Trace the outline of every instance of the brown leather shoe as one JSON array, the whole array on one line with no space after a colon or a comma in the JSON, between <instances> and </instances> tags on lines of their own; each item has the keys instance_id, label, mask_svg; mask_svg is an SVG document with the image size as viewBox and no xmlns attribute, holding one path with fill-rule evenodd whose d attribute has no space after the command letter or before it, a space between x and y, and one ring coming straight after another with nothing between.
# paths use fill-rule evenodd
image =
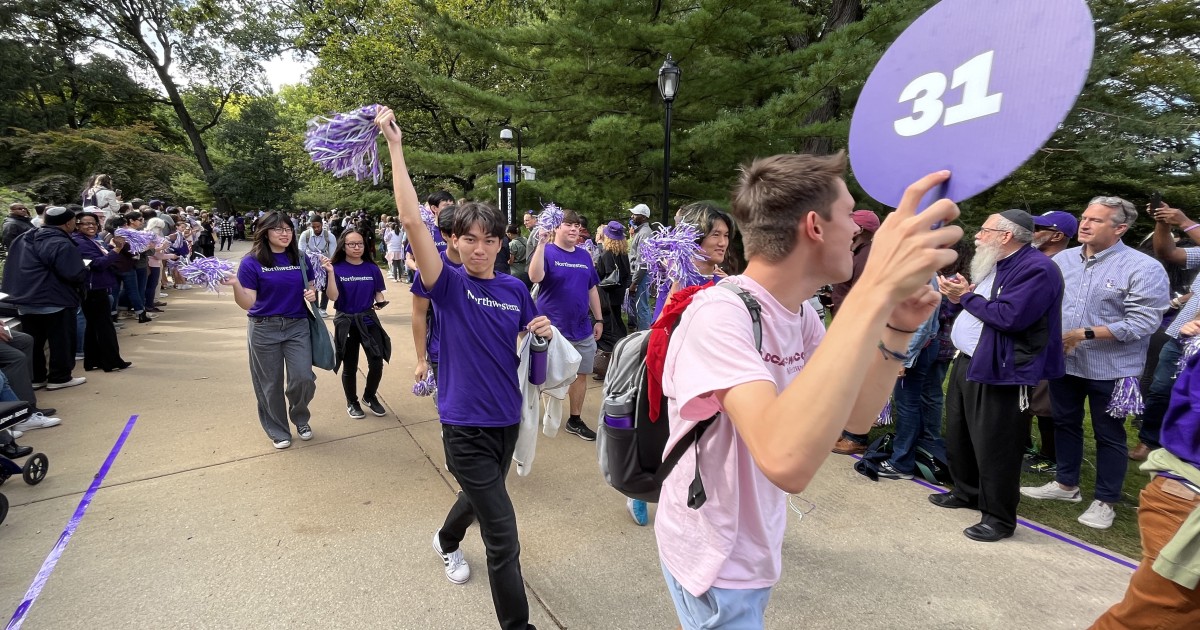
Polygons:
<instances>
[{"instance_id":1,"label":"brown leather shoe","mask_svg":"<svg viewBox=\"0 0 1200 630\"><path fill-rule=\"evenodd\" d=\"M1136 461L1145 461L1147 458L1152 448L1143 443L1140 443L1128 452L1128 459Z\"/></svg>"},{"instance_id":2,"label":"brown leather shoe","mask_svg":"<svg viewBox=\"0 0 1200 630\"><path fill-rule=\"evenodd\" d=\"M833 453L851 455L861 455L865 453L867 449L867 445L858 443L843 437L836 442L832 450Z\"/></svg>"}]
</instances>

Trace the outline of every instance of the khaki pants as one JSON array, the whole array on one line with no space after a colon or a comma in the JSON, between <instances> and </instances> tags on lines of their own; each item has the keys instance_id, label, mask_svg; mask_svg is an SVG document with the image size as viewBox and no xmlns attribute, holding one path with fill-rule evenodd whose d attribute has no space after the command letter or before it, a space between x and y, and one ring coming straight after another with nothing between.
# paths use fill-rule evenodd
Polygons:
<instances>
[{"instance_id":1,"label":"khaki pants","mask_svg":"<svg viewBox=\"0 0 1200 630\"><path fill-rule=\"evenodd\" d=\"M1185 588L1155 573L1152 566L1160 551L1171 539L1187 517L1200 505L1200 496L1176 480L1156 476L1141 492L1138 516L1143 552L1143 558L1139 567L1133 574L1123 600L1108 610L1090 627L1094 630L1110 630L1188 628L1200 628L1200 590Z\"/></svg>"}]
</instances>

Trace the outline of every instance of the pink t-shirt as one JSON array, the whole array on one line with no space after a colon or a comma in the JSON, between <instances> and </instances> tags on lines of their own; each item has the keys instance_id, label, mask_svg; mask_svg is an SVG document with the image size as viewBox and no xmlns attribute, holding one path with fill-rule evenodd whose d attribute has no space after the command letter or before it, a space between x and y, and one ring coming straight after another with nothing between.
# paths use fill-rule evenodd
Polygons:
<instances>
[{"instance_id":1,"label":"pink t-shirt","mask_svg":"<svg viewBox=\"0 0 1200 630\"><path fill-rule=\"evenodd\" d=\"M714 586L733 589L753 589L773 586L780 578L782 541L786 525L786 494L764 476L712 392L755 381L771 381L779 392L794 379L825 334L824 323L806 301L799 312L790 312L753 280L741 275L728 279L751 293L762 305L762 352L755 350L752 325L745 303L732 292L716 286L697 293L671 338L666 358L663 381L671 426L668 450L700 421L722 412L701 438L699 448L700 471L708 501L698 511L687 507L688 489L695 475L696 449L689 449L664 482L654 525L660 554L668 570L688 592L698 597ZM779 420L803 423L803 416Z\"/></svg>"}]
</instances>

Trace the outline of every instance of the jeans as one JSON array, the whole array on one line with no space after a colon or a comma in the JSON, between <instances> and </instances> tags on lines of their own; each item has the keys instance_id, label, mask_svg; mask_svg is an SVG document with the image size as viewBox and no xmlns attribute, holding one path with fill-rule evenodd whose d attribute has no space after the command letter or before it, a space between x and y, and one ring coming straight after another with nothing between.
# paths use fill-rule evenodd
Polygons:
<instances>
[{"instance_id":1,"label":"jeans","mask_svg":"<svg viewBox=\"0 0 1200 630\"><path fill-rule=\"evenodd\" d=\"M84 354L85 342L86 321L82 306L76 312L75 322L76 326L75 330L76 334L76 354Z\"/></svg>"},{"instance_id":2,"label":"jeans","mask_svg":"<svg viewBox=\"0 0 1200 630\"><path fill-rule=\"evenodd\" d=\"M35 409L37 405L36 395L32 387L32 379L31 374L34 339L28 334L18 331L13 331L11 341L7 342L0 341L0 372L4 373L11 387L17 395L17 399L29 402Z\"/></svg>"},{"instance_id":3,"label":"jeans","mask_svg":"<svg viewBox=\"0 0 1200 630\"><path fill-rule=\"evenodd\" d=\"M477 427L442 424L442 435L447 465L462 489L439 531L439 543L444 554L458 549L468 527L477 520L486 551L488 572L493 602L500 627L505 630L526 630L531 627L528 623L528 604L520 569L519 556L520 550L515 512L505 484L519 432L519 424L503 427Z\"/></svg>"},{"instance_id":4,"label":"jeans","mask_svg":"<svg viewBox=\"0 0 1200 630\"><path fill-rule=\"evenodd\" d=\"M264 318L250 317L248 325L248 343L251 381L257 401L258 417L265 432L273 441L288 440L291 436L288 419L298 427L308 425L311 414L308 406L316 393L315 374L312 367L311 342L308 321L303 318L268 317Z\"/></svg>"},{"instance_id":5,"label":"jeans","mask_svg":"<svg viewBox=\"0 0 1200 630\"><path fill-rule=\"evenodd\" d=\"M1143 553L1142 561L1131 577L1123 600L1113 606L1090 627L1095 630L1131 630L1200 627L1200 600L1195 589L1188 589L1159 575L1152 567L1162 549L1175 535L1189 515L1200 507L1200 496L1181 486L1180 482L1157 476L1141 492L1137 514Z\"/></svg>"},{"instance_id":6,"label":"jeans","mask_svg":"<svg viewBox=\"0 0 1200 630\"><path fill-rule=\"evenodd\" d=\"M1162 422L1170 400L1171 391L1178 369L1178 363L1182 353L1182 344L1177 339L1169 339L1163 346L1160 352L1157 365L1145 397L1145 407L1139 437L1141 442L1152 448L1159 448L1161 445L1159 441Z\"/></svg>"},{"instance_id":7,"label":"jeans","mask_svg":"<svg viewBox=\"0 0 1200 630\"><path fill-rule=\"evenodd\" d=\"M650 278L646 274L638 284L635 293L635 329L640 331L649 329L651 324L652 310L649 296Z\"/></svg>"},{"instance_id":8,"label":"jeans","mask_svg":"<svg viewBox=\"0 0 1200 630\"><path fill-rule=\"evenodd\" d=\"M146 272L146 268L136 268L122 274L122 290L120 298L127 306L136 313L142 313L145 309L144 296L145 292Z\"/></svg>"},{"instance_id":9,"label":"jeans","mask_svg":"<svg viewBox=\"0 0 1200 630\"><path fill-rule=\"evenodd\" d=\"M941 434L943 404L942 385L946 363L938 364L939 342L936 338L919 353L912 367L907 369L904 377L898 380L894 388L893 412L895 425L895 433L891 463L900 472L911 474L915 472L916 447L920 446L942 460L946 459L945 447Z\"/></svg>"},{"instance_id":10,"label":"jeans","mask_svg":"<svg viewBox=\"0 0 1200 630\"><path fill-rule=\"evenodd\" d=\"M1070 375L1061 378L1050 381L1050 392L1056 427L1056 457L1057 467L1056 480L1065 487L1078 487L1083 456L1083 427L1085 398L1090 409L1096 444L1096 482L1095 499L1107 503L1119 502L1127 467L1128 447L1126 441L1125 418L1113 418L1107 411L1116 381L1112 380L1092 380Z\"/></svg>"},{"instance_id":11,"label":"jeans","mask_svg":"<svg viewBox=\"0 0 1200 630\"><path fill-rule=\"evenodd\" d=\"M147 308L152 308L158 297L162 268L160 267L149 267L148 269L146 282L144 286L144 303Z\"/></svg>"}]
</instances>

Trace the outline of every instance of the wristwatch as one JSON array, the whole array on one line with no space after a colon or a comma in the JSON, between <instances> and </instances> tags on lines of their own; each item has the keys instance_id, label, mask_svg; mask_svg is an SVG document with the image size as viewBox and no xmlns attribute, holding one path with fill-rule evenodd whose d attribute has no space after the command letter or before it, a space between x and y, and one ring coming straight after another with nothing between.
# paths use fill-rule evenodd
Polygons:
<instances>
[{"instance_id":1,"label":"wristwatch","mask_svg":"<svg viewBox=\"0 0 1200 630\"><path fill-rule=\"evenodd\" d=\"M1095 331L1090 327L1083 328L1084 334L1084 338L1087 340L1095 340Z\"/></svg>"}]
</instances>

